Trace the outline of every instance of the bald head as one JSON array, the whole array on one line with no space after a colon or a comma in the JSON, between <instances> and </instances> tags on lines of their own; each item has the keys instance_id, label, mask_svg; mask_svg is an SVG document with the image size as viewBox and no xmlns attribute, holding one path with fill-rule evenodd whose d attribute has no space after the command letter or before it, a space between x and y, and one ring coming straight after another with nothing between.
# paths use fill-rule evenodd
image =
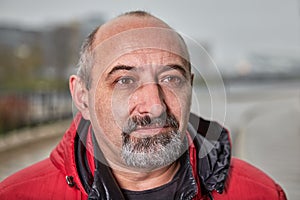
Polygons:
<instances>
[{"instance_id":1,"label":"bald head","mask_svg":"<svg viewBox=\"0 0 300 200\"><path fill-rule=\"evenodd\" d=\"M85 82L88 89L90 88L91 79L90 72L94 62L93 57L96 48L102 54L102 58L111 59L119 55L115 54L111 57L107 55L103 55L103 49L105 49L105 53L108 48L107 42L110 46L114 45L119 47L121 43L127 44L121 48L128 48L128 46L137 46L137 42L141 49L144 44L144 48L161 48L161 44L162 40L166 41L170 38L172 40L167 43L174 44L178 44L181 53L176 54L186 54L182 57L189 63L188 52L186 46L182 37L178 34L167 24L163 21L144 11L133 11L121 15L96 28L88 37L82 47L79 64L78 74ZM129 42L134 38L139 38L139 41ZM172 32L173 36L169 37L166 35ZM153 39L154 37L160 39L155 41ZM151 38L151 33L152 31L153 38ZM100 46L102 46L102 52L101 50ZM173 46L172 49L176 49Z\"/></svg>"},{"instance_id":2,"label":"bald head","mask_svg":"<svg viewBox=\"0 0 300 200\"><path fill-rule=\"evenodd\" d=\"M122 32L127 31L134 29L148 28L153 27L160 28L171 29L171 27L161 20L153 16L148 13L140 11L135 11L137 12L132 12L126 13L106 23L99 27L95 33L93 47L94 47L98 44L111 37Z\"/></svg>"}]
</instances>

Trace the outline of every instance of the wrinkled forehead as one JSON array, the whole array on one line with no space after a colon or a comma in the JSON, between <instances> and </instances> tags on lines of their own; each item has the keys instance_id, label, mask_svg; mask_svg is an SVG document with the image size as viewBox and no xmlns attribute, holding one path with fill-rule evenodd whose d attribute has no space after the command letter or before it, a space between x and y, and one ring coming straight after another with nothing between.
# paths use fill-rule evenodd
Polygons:
<instances>
[{"instance_id":1,"label":"wrinkled forehead","mask_svg":"<svg viewBox=\"0 0 300 200\"><path fill-rule=\"evenodd\" d=\"M94 62L94 67L97 65L98 71L100 67L103 72L113 62L124 55L133 52L150 49L154 50L158 50L162 52L167 52L171 54L176 55L180 57L185 61L189 61L189 57L187 49L185 44L183 40L178 33L171 29L165 28L149 27L144 28L140 28L127 30L120 33L114 35L101 42L94 44L94 47L92 51Z\"/></svg>"}]
</instances>

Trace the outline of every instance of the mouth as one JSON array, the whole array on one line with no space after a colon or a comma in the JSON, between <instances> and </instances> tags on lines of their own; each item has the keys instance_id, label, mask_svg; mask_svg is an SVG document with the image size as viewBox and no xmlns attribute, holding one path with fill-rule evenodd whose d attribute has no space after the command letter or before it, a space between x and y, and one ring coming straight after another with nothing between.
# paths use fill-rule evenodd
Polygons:
<instances>
[{"instance_id":1,"label":"mouth","mask_svg":"<svg viewBox=\"0 0 300 200\"><path fill-rule=\"evenodd\" d=\"M146 137L153 136L153 135L161 133L162 134L167 132L176 130L179 128L179 124L175 117L175 116L169 114L168 116L163 115L159 117L153 118L148 117L150 116L138 117L133 117L129 119L127 123L122 130L123 134L132 135L132 134L138 137Z\"/></svg>"},{"instance_id":2,"label":"mouth","mask_svg":"<svg viewBox=\"0 0 300 200\"><path fill-rule=\"evenodd\" d=\"M157 126L153 125L151 126L141 126L143 127L138 126L130 135L137 137L147 137L155 135L166 132L172 131L174 129L169 126Z\"/></svg>"}]
</instances>

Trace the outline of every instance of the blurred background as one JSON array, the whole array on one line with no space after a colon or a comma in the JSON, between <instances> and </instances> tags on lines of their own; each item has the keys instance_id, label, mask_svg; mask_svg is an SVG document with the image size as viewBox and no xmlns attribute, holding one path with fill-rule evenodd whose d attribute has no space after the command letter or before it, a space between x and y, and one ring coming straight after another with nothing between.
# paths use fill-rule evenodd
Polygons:
<instances>
[{"instance_id":1,"label":"blurred background","mask_svg":"<svg viewBox=\"0 0 300 200\"><path fill-rule=\"evenodd\" d=\"M262 0L195 1L166 0L162 1L132 0L123 1L111 0L90 0L85 2L77 0L55 0L49 1L27 0L0 0L0 181L16 171L48 156L51 151L61 138L72 119L72 104L68 88L68 76L75 73L80 46L86 36L97 26L122 13L136 9L148 11L165 21L176 30L191 38L206 49L223 80L210 89L206 81L196 80L194 92L193 111L204 117L218 121L226 126L231 132L234 155L251 163L264 171L282 185L290 199L300 199L300 32L300 0ZM202 70L210 71L210 64L206 64L208 59L200 56Z\"/></svg>"}]
</instances>

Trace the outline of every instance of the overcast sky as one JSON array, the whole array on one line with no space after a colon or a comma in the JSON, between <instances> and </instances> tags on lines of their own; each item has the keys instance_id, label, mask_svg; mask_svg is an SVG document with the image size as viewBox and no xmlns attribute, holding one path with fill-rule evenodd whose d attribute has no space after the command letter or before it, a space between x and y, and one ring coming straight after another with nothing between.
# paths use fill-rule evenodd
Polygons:
<instances>
[{"instance_id":1,"label":"overcast sky","mask_svg":"<svg viewBox=\"0 0 300 200\"><path fill-rule=\"evenodd\" d=\"M217 62L237 62L252 53L268 52L278 54L283 54L300 55L300 0L229 0L223 1L209 0L143 0L52 0L0 0L0 23L11 24L20 24L25 26L38 27L42 27L52 23L63 22L98 14L111 18L126 11L140 9L148 11L164 20L177 30L195 39L200 42L204 41L208 42L211 47L211 53Z\"/></svg>"}]
</instances>

